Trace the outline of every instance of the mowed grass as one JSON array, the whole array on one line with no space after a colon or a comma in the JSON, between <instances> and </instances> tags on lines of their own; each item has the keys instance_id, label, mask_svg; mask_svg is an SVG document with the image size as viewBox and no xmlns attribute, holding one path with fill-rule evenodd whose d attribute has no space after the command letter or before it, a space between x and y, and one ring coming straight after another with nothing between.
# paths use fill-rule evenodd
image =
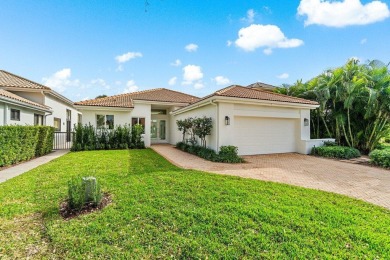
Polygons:
<instances>
[{"instance_id":1,"label":"mowed grass","mask_svg":"<svg viewBox=\"0 0 390 260\"><path fill-rule=\"evenodd\" d=\"M280 184L180 169L172 165L150 149L142 150L100 151L71 153L0 185L0 258L61 258L76 259L99 258L267 258L343 259L390 259L390 211L361 201L334 194ZM73 176L96 176L104 190L112 193L113 203L101 211L64 221L58 214L59 203L66 197L68 180Z\"/></svg>"}]
</instances>

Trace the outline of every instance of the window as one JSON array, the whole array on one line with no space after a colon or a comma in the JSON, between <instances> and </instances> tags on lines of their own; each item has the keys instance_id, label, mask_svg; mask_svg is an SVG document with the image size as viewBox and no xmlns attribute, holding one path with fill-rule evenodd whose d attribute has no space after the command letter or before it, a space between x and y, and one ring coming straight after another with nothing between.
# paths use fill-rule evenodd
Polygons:
<instances>
[{"instance_id":1,"label":"window","mask_svg":"<svg viewBox=\"0 0 390 260\"><path fill-rule=\"evenodd\" d=\"M11 120L20 121L20 110L15 109L11 109L11 113L10 118Z\"/></svg>"},{"instance_id":2,"label":"window","mask_svg":"<svg viewBox=\"0 0 390 260\"><path fill-rule=\"evenodd\" d=\"M97 128L103 128L114 129L114 115L96 115L96 122Z\"/></svg>"},{"instance_id":3,"label":"window","mask_svg":"<svg viewBox=\"0 0 390 260\"><path fill-rule=\"evenodd\" d=\"M151 112L152 115L166 115L167 113L167 111L163 109L152 109Z\"/></svg>"},{"instance_id":4,"label":"window","mask_svg":"<svg viewBox=\"0 0 390 260\"><path fill-rule=\"evenodd\" d=\"M55 131L60 132L61 130L61 119L59 118L54 118L54 125Z\"/></svg>"},{"instance_id":5,"label":"window","mask_svg":"<svg viewBox=\"0 0 390 260\"><path fill-rule=\"evenodd\" d=\"M67 109L66 110L66 119L67 121L71 121L71 110Z\"/></svg>"},{"instance_id":6,"label":"window","mask_svg":"<svg viewBox=\"0 0 390 260\"><path fill-rule=\"evenodd\" d=\"M38 114L34 114L34 125L43 125L43 115Z\"/></svg>"},{"instance_id":7,"label":"window","mask_svg":"<svg viewBox=\"0 0 390 260\"><path fill-rule=\"evenodd\" d=\"M132 126L138 124L142 125L143 129L143 133L145 133L145 118L139 118L136 117L132 118Z\"/></svg>"}]
</instances>

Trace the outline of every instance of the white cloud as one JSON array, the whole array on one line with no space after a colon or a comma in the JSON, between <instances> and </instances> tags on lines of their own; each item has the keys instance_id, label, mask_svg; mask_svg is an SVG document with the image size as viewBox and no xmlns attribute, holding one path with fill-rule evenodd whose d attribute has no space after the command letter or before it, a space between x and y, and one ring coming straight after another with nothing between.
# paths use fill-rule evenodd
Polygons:
<instances>
[{"instance_id":1,"label":"white cloud","mask_svg":"<svg viewBox=\"0 0 390 260\"><path fill-rule=\"evenodd\" d=\"M236 46L246 51L253 51L257 49L262 47L266 48L265 53L268 54L272 53L272 49L277 48L292 48L301 46L303 43L303 41L299 39L288 39L280 29L279 27L274 25L269 25L254 24L240 29L238 33L238 38L235 42Z\"/></svg>"},{"instance_id":2,"label":"white cloud","mask_svg":"<svg viewBox=\"0 0 390 260\"><path fill-rule=\"evenodd\" d=\"M129 93L137 91L139 88L135 83L135 81L134 80L130 80L126 83L126 87L123 91L123 93Z\"/></svg>"},{"instance_id":3,"label":"white cloud","mask_svg":"<svg viewBox=\"0 0 390 260\"><path fill-rule=\"evenodd\" d=\"M171 66L175 66L176 67L181 66L182 63L181 62L179 59L176 59L174 62L170 63Z\"/></svg>"},{"instance_id":4,"label":"white cloud","mask_svg":"<svg viewBox=\"0 0 390 260\"><path fill-rule=\"evenodd\" d=\"M267 48L263 50L263 53L267 55L271 55L273 51L271 48Z\"/></svg>"},{"instance_id":5,"label":"white cloud","mask_svg":"<svg viewBox=\"0 0 390 260\"><path fill-rule=\"evenodd\" d=\"M231 83L231 81L227 78L223 76L217 76L214 78L214 82L215 81L217 85L226 85Z\"/></svg>"},{"instance_id":6,"label":"white cloud","mask_svg":"<svg viewBox=\"0 0 390 260\"><path fill-rule=\"evenodd\" d=\"M228 40L226 44L228 46L226 47L230 47L233 43L232 41Z\"/></svg>"},{"instance_id":7,"label":"white cloud","mask_svg":"<svg viewBox=\"0 0 390 260\"><path fill-rule=\"evenodd\" d=\"M193 52L197 51L198 47L198 45L193 43L189 44L185 46L185 50L189 52Z\"/></svg>"},{"instance_id":8,"label":"white cloud","mask_svg":"<svg viewBox=\"0 0 390 260\"><path fill-rule=\"evenodd\" d=\"M200 89L205 87L203 83L202 82L198 82L194 84L194 88L196 89Z\"/></svg>"},{"instance_id":9,"label":"white cloud","mask_svg":"<svg viewBox=\"0 0 390 260\"><path fill-rule=\"evenodd\" d=\"M250 24L254 22L254 18L256 14L254 10L253 9L249 9L246 14L246 17L242 18L241 17L241 21L246 22Z\"/></svg>"},{"instance_id":10,"label":"white cloud","mask_svg":"<svg viewBox=\"0 0 390 260\"><path fill-rule=\"evenodd\" d=\"M138 58L139 57L143 57L142 53L138 52L129 52L125 53L121 55L116 56L115 59L118 63L123 63L127 62L132 59Z\"/></svg>"},{"instance_id":11,"label":"white cloud","mask_svg":"<svg viewBox=\"0 0 390 260\"><path fill-rule=\"evenodd\" d=\"M298 15L307 16L304 24L306 26L314 24L332 27L343 27L353 25L363 25L373 23L384 20L390 16L390 12L387 4L380 1L373 1L363 5L360 0L329 1L319 0L301 0L298 10Z\"/></svg>"},{"instance_id":12,"label":"white cloud","mask_svg":"<svg viewBox=\"0 0 390 260\"><path fill-rule=\"evenodd\" d=\"M121 85L123 83L120 81L115 81L116 86L117 85Z\"/></svg>"},{"instance_id":13,"label":"white cloud","mask_svg":"<svg viewBox=\"0 0 390 260\"><path fill-rule=\"evenodd\" d=\"M177 80L177 77L172 77L170 80L169 78L168 85L172 86L176 84Z\"/></svg>"},{"instance_id":14,"label":"white cloud","mask_svg":"<svg viewBox=\"0 0 390 260\"><path fill-rule=\"evenodd\" d=\"M109 89L111 88L110 85L109 85L105 82L106 81L100 78L97 79L94 79L90 81L91 85L96 85L104 88L108 90Z\"/></svg>"},{"instance_id":15,"label":"white cloud","mask_svg":"<svg viewBox=\"0 0 390 260\"><path fill-rule=\"evenodd\" d=\"M289 78L289 74L287 73L283 73L277 76L279 79L285 79Z\"/></svg>"},{"instance_id":16,"label":"white cloud","mask_svg":"<svg viewBox=\"0 0 390 260\"><path fill-rule=\"evenodd\" d=\"M183 68L184 75L183 73L184 85L192 84L193 82L201 80L203 78L203 74L200 66L192 65L188 65Z\"/></svg>"},{"instance_id":17,"label":"white cloud","mask_svg":"<svg viewBox=\"0 0 390 260\"><path fill-rule=\"evenodd\" d=\"M360 41L360 45L361 43L362 45L367 43L367 39L365 38L364 38Z\"/></svg>"},{"instance_id":18,"label":"white cloud","mask_svg":"<svg viewBox=\"0 0 390 260\"><path fill-rule=\"evenodd\" d=\"M46 78L46 77L42 79L44 85L45 85L59 92L63 92L69 87L79 86L81 82L77 79L73 80L70 80L71 74L71 69L69 68L65 68L63 69L58 71L49 77Z\"/></svg>"},{"instance_id":19,"label":"white cloud","mask_svg":"<svg viewBox=\"0 0 390 260\"><path fill-rule=\"evenodd\" d=\"M83 98L82 97L81 101L85 101L90 99L88 96Z\"/></svg>"}]
</instances>

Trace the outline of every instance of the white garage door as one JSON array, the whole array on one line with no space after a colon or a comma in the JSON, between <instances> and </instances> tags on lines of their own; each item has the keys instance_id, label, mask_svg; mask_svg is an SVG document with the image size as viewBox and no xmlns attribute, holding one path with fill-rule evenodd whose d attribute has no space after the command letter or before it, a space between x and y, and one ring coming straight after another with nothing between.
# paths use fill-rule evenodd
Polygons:
<instances>
[{"instance_id":1,"label":"white garage door","mask_svg":"<svg viewBox=\"0 0 390 260\"><path fill-rule=\"evenodd\" d=\"M297 125L300 121L297 119L275 118L265 118L243 117L235 117L235 121L234 123L235 127L234 132L235 130L235 145L238 146L238 151L240 155L264 154L275 153L281 153L296 152Z\"/></svg>"}]
</instances>

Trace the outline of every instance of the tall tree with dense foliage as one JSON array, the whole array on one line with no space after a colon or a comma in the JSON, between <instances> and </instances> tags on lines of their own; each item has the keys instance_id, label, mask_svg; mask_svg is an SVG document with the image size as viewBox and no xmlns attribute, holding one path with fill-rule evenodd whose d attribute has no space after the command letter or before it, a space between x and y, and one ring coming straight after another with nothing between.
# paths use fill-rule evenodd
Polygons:
<instances>
[{"instance_id":1,"label":"tall tree with dense foliage","mask_svg":"<svg viewBox=\"0 0 390 260\"><path fill-rule=\"evenodd\" d=\"M316 138L327 137L334 137L339 144L347 145L351 147L355 147L364 152L368 152L374 149L378 144L381 138L387 136L390 132L390 75L389 66L379 61L372 61L365 64L360 64L358 60L351 59L344 66L334 69L328 70L309 81L305 83L298 81L292 86L284 86L275 90L280 93L317 101L321 106L311 113L311 124L312 136Z\"/></svg>"}]
</instances>

